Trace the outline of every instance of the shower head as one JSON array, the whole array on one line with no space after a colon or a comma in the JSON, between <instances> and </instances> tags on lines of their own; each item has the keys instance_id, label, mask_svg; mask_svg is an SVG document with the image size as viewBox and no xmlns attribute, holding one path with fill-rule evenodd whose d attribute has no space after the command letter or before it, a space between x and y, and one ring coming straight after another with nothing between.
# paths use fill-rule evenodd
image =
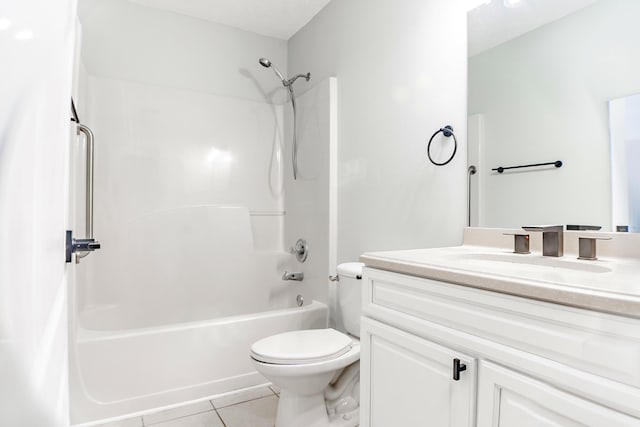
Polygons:
<instances>
[{"instance_id":1,"label":"shower head","mask_svg":"<svg viewBox=\"0 0 640 427\"><path fill-rule=\"evenodd\" d=\"M265 58L260 58L259 61L260 65L261 65L266 68L272 68L285 87L289 85L288 81L287 81L277 68L275 67L269 59Z\"/></svg>"},{"instance_id":2,"label":"shower head","mask_svg":"<svg viewBox=\"0 0 640 427\"><path fill-rule=\"evenodd\" d=\"M271 67L272 64L270 60L266 58L261 58L260 57L259 62L263 67L267 68Z\"/></svg>"}]
</instances>

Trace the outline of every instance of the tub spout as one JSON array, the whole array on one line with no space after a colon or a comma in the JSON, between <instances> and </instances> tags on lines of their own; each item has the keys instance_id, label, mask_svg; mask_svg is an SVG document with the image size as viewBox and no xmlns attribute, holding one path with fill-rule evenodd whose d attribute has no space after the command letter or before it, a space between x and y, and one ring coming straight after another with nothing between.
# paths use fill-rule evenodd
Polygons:
<instances>
[{"instance_id":1,"label":"tub spout","mask_svg":"<svg viewBox=\"0 0 640 427\"><path fill-rule=\"evenodd\" d=\"M292 272L290 273L285 271L285 272L282 277L282 280L289 281L302 281L304 278L304 273L302 272Z\"/></svg>"}]
</instances>

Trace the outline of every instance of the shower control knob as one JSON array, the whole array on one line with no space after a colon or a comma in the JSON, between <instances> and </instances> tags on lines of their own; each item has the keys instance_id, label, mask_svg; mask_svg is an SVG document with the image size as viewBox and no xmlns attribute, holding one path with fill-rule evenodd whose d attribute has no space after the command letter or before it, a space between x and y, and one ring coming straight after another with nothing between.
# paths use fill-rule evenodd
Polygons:
<instances>
[{"instance_id":1,"label":"shower control knob","mask_svg":"<svg viewBox=\"0 0 640 427\"><path fill-rule=\"evenodd\" d=\"M296 258L300 263L304 263L308 256L309 250L309 246L306 240L301 238L297 240L296 244L291 248L289 249L290 253L295 254Z\"/></svg>"}]
</instances>

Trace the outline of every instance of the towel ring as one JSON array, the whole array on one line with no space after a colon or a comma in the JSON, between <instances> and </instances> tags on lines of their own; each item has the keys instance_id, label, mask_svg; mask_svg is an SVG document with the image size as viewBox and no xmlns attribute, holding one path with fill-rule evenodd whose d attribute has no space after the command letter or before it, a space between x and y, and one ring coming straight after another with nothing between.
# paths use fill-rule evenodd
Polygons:
<instances>
[{"instance_id":1,"label":"towel ring","mask_svg":"<svg viewBox=\"0 0 640 427\"><path fill-rule=\"evenodd\" d=\"M451 162L455 155L457 150L457 140L454 133L452 126L448 125L438 130L438 131L433 134L429 141L427 150L427 154L430 162L437 166L442 166L446 165ZM454 141L454 149L452 154L449 159L442 163L435 162L432 158L430 152L430 148L433 140L440 132L446 137L453 137Z\"/></svg>"}]
</instances>

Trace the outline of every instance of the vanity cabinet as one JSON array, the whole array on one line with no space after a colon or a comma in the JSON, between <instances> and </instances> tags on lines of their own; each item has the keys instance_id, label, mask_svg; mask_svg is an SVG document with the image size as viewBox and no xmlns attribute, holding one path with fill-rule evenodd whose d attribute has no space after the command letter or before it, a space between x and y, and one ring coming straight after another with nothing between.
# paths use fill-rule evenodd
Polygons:
<instances>
[{"instance_id":1,"label":"vanity cabinet","mask_svg":"<svg viewBox=\"0 0 640 427\"><path fill-rule=\"evenodd\" d=\"M620 413L587 400L565 392L542 382L490 362L482 362L479 374L478 399L478 426L487 426L504 427L515 426L524 427L561 426L566 427L601 426L611 427L640 426L640 420Z\"/></svg>"},{"instance_id":2,"label":"vanity cabinet","mask_svg":"<svg viewBox=\"0 0 640 427\"><path fill-rule=\"evenodd\" d=\"M370 426L443 426L470 427L474 425L474 399L476 384L476 362L474 358L396 329L365 318L362 327L369 344L369 372L368 383L372 385L368 397L370 401ZM452 365L454 360L458 360L461 367L466 370L461 372L457 381L452 379Z\"/></svg>"},{"instance_id":3,"label":"vanity cabinet","mask_svg":"<svg viewBox=\"0 0 640 427\"><path fill-rule=\"evenodd\" d=\"M452 426L507 427L549 426L640 427L640 320L632 318L590 311L402 274L366 268L363 283L363 312L361 336L361 427L423 427ZM454 364L456 360L467 368L454 380Z\"/></svg>"}]
</instances>

